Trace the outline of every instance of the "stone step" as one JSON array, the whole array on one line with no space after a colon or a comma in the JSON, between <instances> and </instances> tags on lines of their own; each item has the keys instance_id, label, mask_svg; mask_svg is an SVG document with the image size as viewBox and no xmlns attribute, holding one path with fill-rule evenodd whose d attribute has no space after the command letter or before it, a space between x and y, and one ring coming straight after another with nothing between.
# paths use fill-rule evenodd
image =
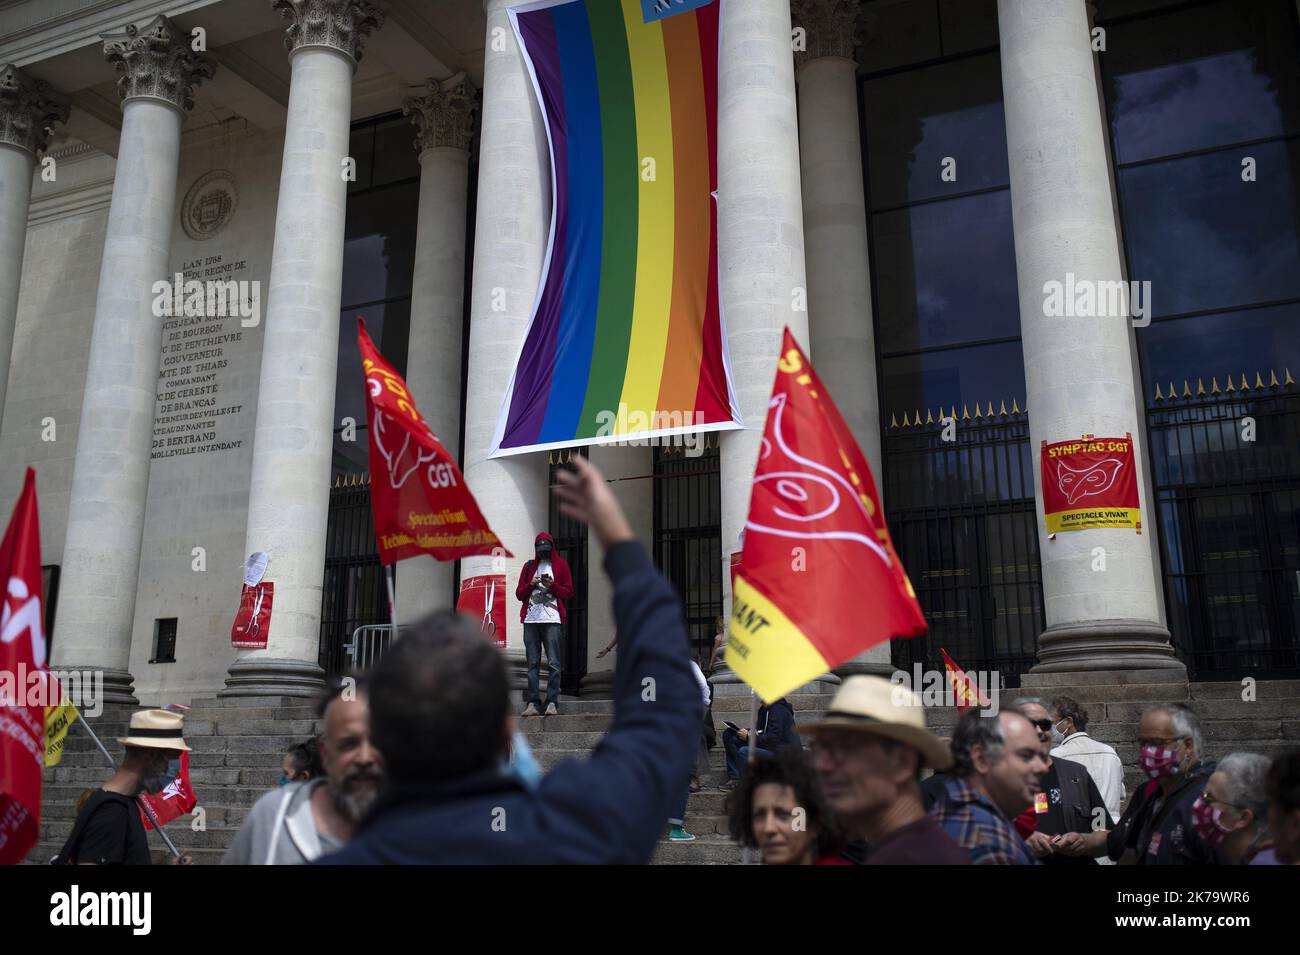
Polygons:
<instances>
[{"instance_id":1,"label":"stone step","mask_svg":"<svg viewBox=\"0 0 1300 955\"><path fill-rule=\"evenodd\" d=\"M1223 699L1242 701L1242 695L1246 690L1246 685L1239 681L1233 682L1190 683L1189 692L1194 707L1201 701ZM1253 692L1257 700L1288 699L1300 703L1300 680L1268 680L1253 683Z\"/></svg>"},{"instance_id":2,"label":"stone step","mask_svg":"<svg viewBox=\"0 0 1300 955\"><path fill-rule=\"evenodd\" d=\"M246 719L253 720L316 720L316 711L314 705L299 705L279 707L257 707L237 708L212 706L194 707L186 716L186 725L195 720L209 721Z\"/></svg>"},{"instance_id":3,"label":"stone step","mask_svg":"<svg viewBox=\"0 0 1300 955\"><path fill-rule=\"evenodd\" d=\"M224 709L241 708L267 708L301 707L314 705L315 697L267 696L232 697L198 696L191 699L190 704L193 709L220 708Z\"/></svg>"},{"instance_id":4,"label":"stone step","mask_svg":"<svg viewBox=\"0 0 1300 955\"><path fill-rule=\"evenodd\" d=\"M689 864L701 865L710 864L740 864L742 849L728 838L718 834L704 835L689 843L672 843L667 841L667 830L656 848L651 861L654 865Z\"/></svg>"},{"instance_id":5,"label":"stone step","mask_svg":"<svg viewBox=\"0 0 1300 955\"><path fill-rule=\"evenodd\" d=\"M608 714L600 713L585 713L551 716L521 718L518 723L519 729L528 737L544 733L567 732L606 732L611 724L613 716L612 712Z\"/></svg>"},{"instance_id":6,"label":"stone step","mask_svg":"<svg viewBox=\"0 0 1300 955\"><path fill-rule=\"evenodd\" d=\"M816 710L823 713L829 706L834 694L793 694L784 698L791 703L797 715L802 711ZM715 694L713 698L713 710L716 719L721 713L731 714L738 712L748 713L752 705L750 695L724 696ZM742 722L728 715L735 722Z\"/></svg>"},{"instance_id":7,"label":"stone step","mask_svg":"<svg viewBox=\"0 0 1300 955\"><path fill-rule=\"evenodd\" d=\"M1069 686L1073 687L1103 684L1110 685L1137 684L1186 684L1185 672L1175 668L1154 669L1079 671L1043 673L1042 672L1022 674L1021 683L1024 689L1034 688L1046 690L1050 688Z\"/></svg>"}]
</instances>

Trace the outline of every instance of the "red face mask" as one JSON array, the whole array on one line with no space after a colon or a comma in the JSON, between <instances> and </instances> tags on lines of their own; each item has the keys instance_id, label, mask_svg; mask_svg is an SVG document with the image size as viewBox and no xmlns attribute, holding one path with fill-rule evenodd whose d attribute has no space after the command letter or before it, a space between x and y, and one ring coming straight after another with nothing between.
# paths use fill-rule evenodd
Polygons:
<instances>
[{"instance_id":1,"label":"red face mask","mask_svg":"<svg viewBox=\"0 0 1300 955\"><path fill-rule=\"evenodd\" d=\"M1211 847L1218 847L1230 831L1223 827L1221 819L1222 811L1204 801L1204 797L1200 797L1194 804L1192 814L1193 826L1198 836Z\"/></svg>"},{"instance_id":2,"label":"red face mask","mask_svg":"<svg viewBox=\"0 0 1300 955\"><path fill-rule=\"evenodd\" d=\"M1151 779L1159 779L1175 773L1179 762L1176 752L1169 748L1152 745L1141 746L1138 760L1140 769Z\"/></svg>"}]
</instances>

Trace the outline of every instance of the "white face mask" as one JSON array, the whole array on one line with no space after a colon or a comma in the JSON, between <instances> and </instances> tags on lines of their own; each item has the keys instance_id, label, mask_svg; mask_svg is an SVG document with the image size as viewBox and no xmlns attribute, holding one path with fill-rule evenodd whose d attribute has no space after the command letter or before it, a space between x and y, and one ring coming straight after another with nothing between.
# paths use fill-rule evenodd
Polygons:
<instances>
[{"instance_id":1,"label":"white face mask","mask_svg":"<svg viewBox=\"0 0 1300 955\"><path fill-rule=\"evenodd\" d=\"M1059 727L1067 721L1061 720L1051 726L1051 738L1052 746L1056 747L1062 744L1066 737Z\"/></svg>"}]
</instances>

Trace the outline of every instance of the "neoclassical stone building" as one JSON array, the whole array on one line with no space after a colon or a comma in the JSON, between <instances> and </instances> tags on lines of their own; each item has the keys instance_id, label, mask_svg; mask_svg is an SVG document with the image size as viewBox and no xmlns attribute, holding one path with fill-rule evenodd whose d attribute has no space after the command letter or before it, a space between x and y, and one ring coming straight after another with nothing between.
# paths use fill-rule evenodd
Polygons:
<instances>
[{"instance_id":1,"label":"neoclassical stone building","mask_svg":"<svg viewBox=\"0 0 1300 955\"><path fill-rule=\"evenodd\" d=\"M603 447L592 450L682 597L702 655L729 600L728 559L737 548L782 328L802 339L871 461L900 553L932 625L928 637L867 652L847 670L933 664L942 645L967 668L1000 671L1011 686L1027 673L1162 670L1198 681L1296 677L1300 613L1300 67L1296 0L996 0L725 0L721 16L718 153L721 290L737 395L748 428L683 447ZM12 501L28 465L37 471L54 663L104 670L112 701L170 702L200 695L304 696L344 665L354 629L388 619L370 528L356 315L407 378L430 425L459 454L469 484L515 557L504 572L513 581L538 529L555 533L580 582L566 649L566 692L597 684L612 624L595 544L549 509L550 471L568 452L487 459L491 436L536 292L551 209L546 136L503 0L10 1L0 6L0 501ZM1144 529L1045 534L1037 448L1082 434L1134 436ZM1045 286L1074 280L1151 282L1144 314L1059 317L1044 308ZM229 643L246 554L267 551L274 603L268 649L235 651ZM455 566L408 560L397 571L399 618L451 603L460 579L491 570L480 558ZM175 278L239 282L227 314L160 314L156 283ZM522 635L510 627L506 654L519 661Z\"/></svg>"}]
</instances>

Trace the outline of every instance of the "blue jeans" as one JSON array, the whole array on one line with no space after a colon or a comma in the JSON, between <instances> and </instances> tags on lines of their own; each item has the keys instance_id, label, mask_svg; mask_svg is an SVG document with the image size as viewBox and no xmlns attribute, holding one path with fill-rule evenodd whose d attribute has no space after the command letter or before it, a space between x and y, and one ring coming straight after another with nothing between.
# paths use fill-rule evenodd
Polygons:
<instances>
[{"instance_id":1,"label":"blue jeans","mask_svg":"<svg viewBox=\"0 0 1300 955\"><path fill-rule=\"evenodd\" d=\"M539 673L543 643L548 664L547 704L557 703L560 694L561 674L560 659L561 625L557 623L524 623L523 634L526 653L528 690L527 702L541 706L539 691Z\"/></svg>"},{"instance_id":2,"label":"blue jeans","mask_svg":"<svg viewBox=\"0 0 1300 955\"><path fill-rule=\"evenodd\" d=\"M726 727L722 735L725 751L725 759L728 778L733 780L738 779L744 774L744 770L749 757L750 747L742 744L736 731ZM772 755L771 751L756 746L755 751L755 758L760 758Z\"/></svg>"}]
</instances>

